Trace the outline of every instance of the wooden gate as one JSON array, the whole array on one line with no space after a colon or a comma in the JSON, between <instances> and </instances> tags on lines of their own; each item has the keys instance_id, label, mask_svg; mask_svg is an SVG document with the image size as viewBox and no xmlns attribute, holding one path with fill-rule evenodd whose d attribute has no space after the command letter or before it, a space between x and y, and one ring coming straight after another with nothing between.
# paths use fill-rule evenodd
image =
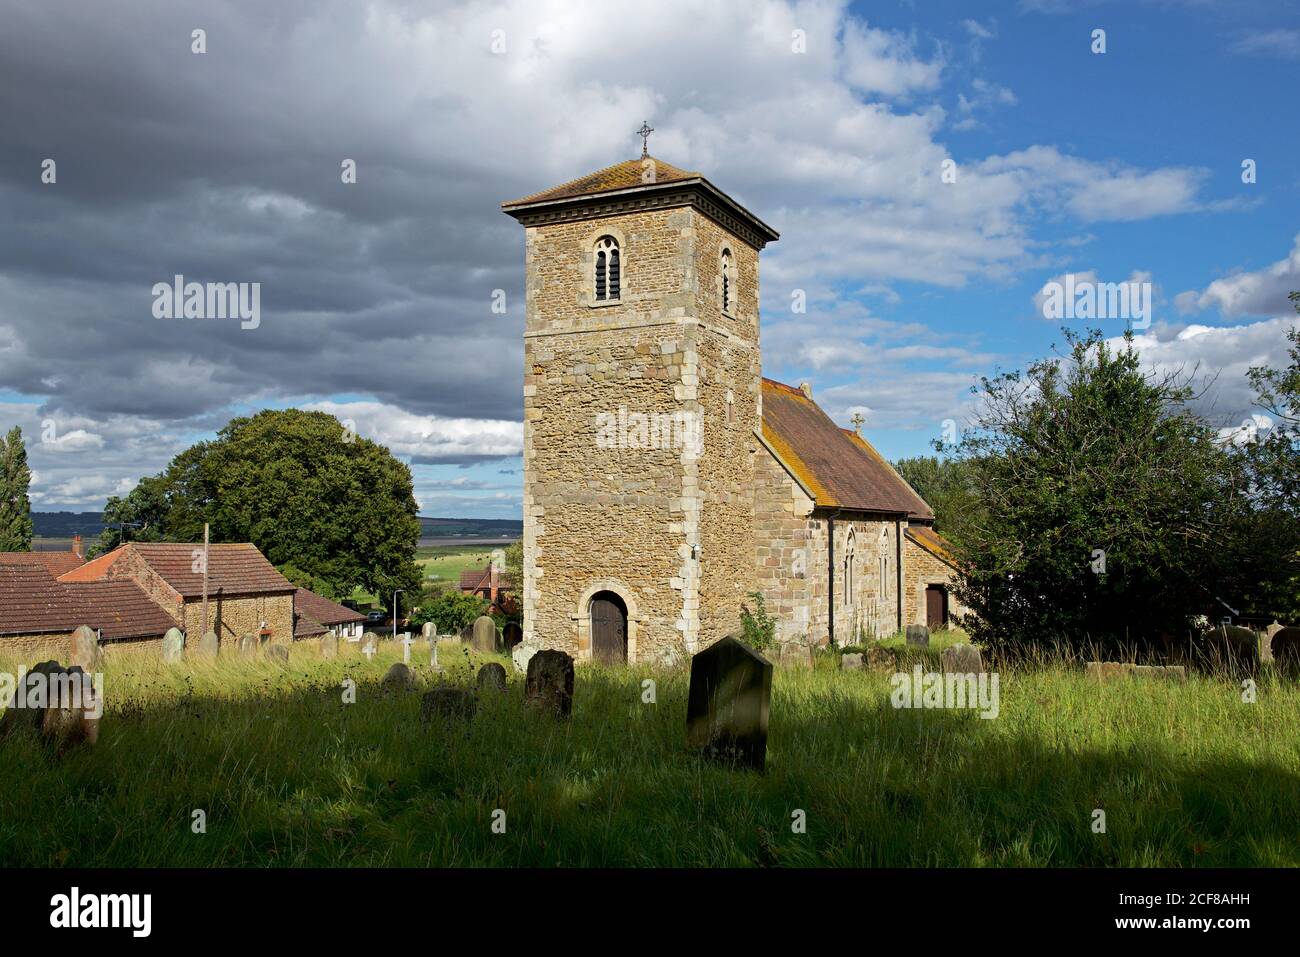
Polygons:
<instances>
[{"instance_id":1,"label":"wooden gate","mask_svg":"<svg viewBox=\"0 0 1300 957\"><path fill-rule=\"evenodd\" d=\"M939 585L927 585L926 592L927 627L932 630L939 630L946 627L948 614L946 589Z\"/></svg>"},{"instance_id":2,"label":"wooden gate","mask_svg":"<svg viewBox=\"0 0 1300 957\"><path fill-rule=\"evenodd\" d=\"M611 592L600 592L592 598L590 606L592 655L595 660L607 664L620 664L627 662L627 614L625 605L617 595Z\"/></svg>"}]
</instances>

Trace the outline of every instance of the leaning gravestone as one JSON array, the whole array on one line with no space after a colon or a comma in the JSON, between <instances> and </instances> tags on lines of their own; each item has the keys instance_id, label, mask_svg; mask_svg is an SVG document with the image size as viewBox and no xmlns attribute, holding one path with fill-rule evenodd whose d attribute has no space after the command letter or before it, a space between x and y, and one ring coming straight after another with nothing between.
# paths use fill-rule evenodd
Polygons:
<instances>
[{"instance_id":1,"label":"leaning gravestone","mask_svg":"<svg viewBox=\"0 0 1300 957\"><path fill-rule=\"evenodd\" d=\"M505 692L507 688L507 677L505 669L500 663L491 662L484 665L478 673L476 682L480 694L486 691Z\"/></svg>"},{"instance_id":2,"label":"leaning gravestone","mask_svg":"<svg viewBox=\"0 0 1300 957\"><path fill-rule=\"evenodd\" d=\"M571 715L574 684L574 660L566 653L556 650L544 650L536 653L529 659L525 687L525 700L547 713L566 718Z\"/></svg>"},{"instance_id":3,"label":"leaning gravestone","mask_svg":"<svg viewBox=\"0 0 1300 957\"><path fill-rule=\"evenodd\" d=\"M338 653L338 637L332 633L326 633L321 640L321 652L322 658L327 660L336 658Z\"/></svg>"},{"instance_id":4,"label":"leaning gravestone","mask_svg":"<svg viewBox=\"0 0 1300 957\"><path fill-rule=\"evenodd\" d=\"M476 711L478 702L474 693L468 689L446 686L435 688L421 697L421 725L427 728L434 716L462 719L471 719Z\"/></svg>"},{"instance_id":5,"label":"leaning gravestone","mask_svg":"<svg viewBox=\"0 0 1300 957\"><path fill-rule=\"evenodd\" d=\"M259 649L259 643L257 637L251 633L246 633L240 637L238 645L240 654L245 657L255 657Z\"/></svg>"},{"instance_id":6,"label":"leaning gravestone","mask_svg":"<svg viewBox=\"0 0 1300 957\"><path fill-rule=\"evenodd\" d=\"M533 644L520 642L511 651L511 659L514 666L519 673L526 674L528 670L528 664L531 659L539 650L537 646Z\"/></svg>"},{"instance_id":7,"label":"leaning gravestone","mask_svg":"<svg viewBox=\"0 0 1300 957\"><path fill-rule=\"evenodd\" d=\"M94 745L98 740L99 724L102 707L90 675L77 665L64 669L55 661L46 661L36 665L22 677L25 687L16 691L25 695L27 707L8 707L0 721L0 739L23 727L37 731L45 742L54 746L60 755L79 743Z\"/></svg>"},{"instance_id":8,"label":"leaning gravestone","mask_svg":"<svg viewBox=\"0 0 1300 957\"><path fill-rule=\"evenodd\" d=\"M970 674L981 674L984 670L981 653L974 645L964 643L951 646L943 650L941 654L941 669L943 673Z\"/></svg>"},{"instance_id":9,"label":"leaning gravestone","mask_svg":"<svg viewBox=\"0 0 1300 957\"><path fill-rule=\"evenodd\" d=\"M178 628L172 627L166 632L162 640L161 647L162 658L165 662L172 663L178 662L183 658L184 644L184 635Z\"/></svg>"},{"instance_id":10,"label":"leaning gravestone","mask_svg":"<svg viewBox=\"0 0 1300 957\"><path fill-rule=\"evenodd\" d=\"M285 668L289 666L290 654L288 646L276 643L267 644L266 655L269 660Z\"/></svg>"},{"instance_id":11,"label":"leaning gravestone","mask_svg":"<svg viewBox=\"0 0 1300 957\"><path fill-rule=\"evenodd\" d=\"M414 678L410 668L406 664L398 662L392 665L387 672L381 682L382 689L389 692L399 692L411 689L414 685Z\"/></svg>"},{"instance_id":12,"label":"leaning gravestone","mask_svg":"<svg viewBox=\"0 0 1300 957\"><path fill-rule=\"evenodd\" d=\"M523 640L523 634L522 629L519 623L512 620L506 622L502 630L502 645L504 650L508 653Z\"/></svg>"},{"instance_id":13,"label":"leaning gravestone","mask_svg":"<svg viewBox=\"0 0 1300 957\"><path fill-rule=\"evenodd\" d=\"M220 644L218 636L213 631L209 631L201 637L198 647L198 653L200 657L211 659L215 659L219 656L220 648Z\"/></svg>"},{"instance_id":14,"label":"leaning gravestone","mask_svg":"<svg viewBox=\"0 0 1300 957\"><path fill-rule=\"evenodd\" d=\"M71 667L75 666L87 671L98 671L102 663L102 652L96 632L83 624L76 628L71 637L71 646L69 659Z\"/></svg>"},{"instance_id":15,"label":"leaning gravestone","mask_svg":"<svg viewBox=\"0 0 1300 957\"><path fill-rule=\"evenodd\" d=\"M692 657L687 720L687 743L690 748L702 751L706 757L759 770L764 769L773 667L769 661L733 636L729 635Z\"/></svg>"},{"instance_id":16,"label":"leaning gravestone","mask_svg":"<svg viewBox=\"0 0 1300 957\"><path fill-rule=\"evenodd\" d=\"M498 637L495 623L491 617L484 615L474 621L472 631L471 648L481 653L493 653L497 650L498 642Z\"/></svg>"},{"instance_id":17,"label":"leaning gravestone","mask_svg":"<svg viewBox=\"0 0 1300 957\"><path fill-rule=\"evenodd\" d=\"M906 643L909 648L929 648L929 643L930 635L928 627L924 625L914 624L906 626Z\"/></svg>"}]
</instances>

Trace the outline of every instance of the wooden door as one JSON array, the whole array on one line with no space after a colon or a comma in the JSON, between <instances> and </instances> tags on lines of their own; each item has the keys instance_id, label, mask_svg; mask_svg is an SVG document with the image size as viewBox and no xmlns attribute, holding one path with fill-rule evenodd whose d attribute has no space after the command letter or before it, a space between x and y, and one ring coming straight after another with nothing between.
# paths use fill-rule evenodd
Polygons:
<instances>
[{"instance_id":1,"label":"wooden door","mask_svg":"<svg viewBox=\"0 0 1300 957\"><path fill-rule=\"evenodd\" d=\"M927 627L932 630L940 630L946 626L947 616L947 599L946 592L941 585L928 585L926 591Z\"/></svg>"},{"instance_id":2,"label":"wooden door","mask_svg":"<svg viewBox=\"0 0 1300 957\"><path fill-rule=\"evenodd\" d=\"M617 597L609 593L600 593L591 600L591 634L593 659L606 664L620 664L627 662L627 632L626 611Z\"/></svg>"}]
</instances>

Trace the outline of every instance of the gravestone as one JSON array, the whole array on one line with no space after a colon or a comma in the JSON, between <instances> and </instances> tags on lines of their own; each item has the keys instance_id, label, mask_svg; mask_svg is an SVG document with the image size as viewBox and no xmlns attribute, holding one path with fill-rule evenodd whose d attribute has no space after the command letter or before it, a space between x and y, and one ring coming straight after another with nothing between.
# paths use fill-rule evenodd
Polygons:
<instances>
[{"instance_id":1,"label":"gravestone","mask_svg":"<svg viewBox=\"0 0 1300 957\"><path fill-rule=\"evenodd\" d=\"M840 662L840 669L846 671L863 670L863 655L859 653L849 653L841 655Z\"/></svg>"},{"instance_id":2,"label":"gravestone","mask_svg":"<svg viewBox=\"0 0 1300 957\"><path fill-rule=\"evenodd\" d=\"M485 615L480 617L474 622L472 630L471 647L481 653L494 653L498 647L498 636L495 623L491 617Z\"/></svg>"},{"instance_id":3,"label":"gravestone","mask_svg":"<svg viewBox=\"0 0 1300 957\"><path fill-rule=\"evenodd\" d=\"M84 625L76 627L72 635L69 662L70 667L76 666L90 672L99 670L102 664L102 652L96 632Z\"/></svg>"},{"instance_id":4,"label":"gravestone","mask_svg":"<svg viewBox=\"0 0 1300 957\"><path fill-rule=\"evenodd\" d=\"M478 702L474 693L467 689L448 686L443 686L426 693L421 697L421 725L427 728L434 716L458 719L471 719L476 711Z\"/></svg>"},{"instance_id":5,"label":"gravestone","mask_svg":"<svg viewBox=\"0 0 1300 957\"><path fill-rule=\"evenodd\" d=\"M421 633L422 637L426 640L436 640L437 634L437 628L435 622L429 621L422 626Z\"/></svg>"},{"instance_id":6,"label":"gravestone","mask_svg":"<svg viewBox=\"0 0 1300 957\"><path fill-rule=\"evenodd\" d=\"M436 638L430 641L430 667L436 672L442 672L444 669L440 666L438 658L438 641Z\"/></svg>"},{"instance_id":7,"label":"gravestone","mask_svg":"<svg viewBox=\"0 0 1300 957\"><path fill-rule=\"evenodd\" d=\"M257 636L251 633L246 633L240 637L238 645L240 654L245 657L255 657L259 649L259 642Z\"/></svg>"},{"instance_id":8,"label":"gravestone","mask_svg":"<svg viewBox=\"0 0 1300 957\"><path fill-rule=\"evenodd\" d=\"M378 648L378 637L373 633L367 632L363 634L360 644L360 651L364 654L370 656L377 652Z\"/></svg>"},{"instance_id":9,"label":"gravestone","mask_svg":"<svg viewBox=\"0 0 1300 957\"><path fill-rule=\"evenodd\" d=\"M784 668L812 669L813 665L813 654L810 646L795 642L788 642L780 644L777 654L777 662Z\"/></svg>"},{"instance_id":10,"label":"gravestone","mask_svg":"<svg viewBox=\"0 0 1300 957\"><path fill-rule=\"evenodd\" d=\"M692 657L687 720L687 745L712 759L764 770L773 667L768 660L733 636L727 636Z\"/></svg>"},{"instance_id":11,"label":"gravestone","mask_svg":"<svg viewBox=\"0 0 1300 957\"><path fill-rule=\"evenodd\" d=\"M102 708L90 674L76 664L65 669L55 661L45 661L36 665L23 676L23 688L15 688L15 695L24 694L26 707L8 707L0 721L0 739L17 730L25 728L38 732L43 740L54 747L60 755L78 744L94 745L97 741Z\"/></svg>"},{"instance_id":12,"label":"gravestone","mask_svg":"<svg viewBox=\"0 0 1300 957\"><path fill-rule=\"evenodd\" d=\"M1240 626L1218 625L1202 638L1197 649L1197 657L1202 665L1211 669L1222 668L1235 672L1239 671L1254 672L1259 664L1259 637L1251 630Z\"/></svg>"},{"instance_id":13,"label":"gravestone","mask_svg":"<svg viewBox=\"0 0 1300 957\"><path fill-rule=\"evenodd\" d=\"M539 650L537 646L533 644L520 642L511 651L511 659L514 666L519 673L526 674L528 669L528 665L531 659Z\"/></svg>"},{"instance_id":14,"label":"gravestone","mask_svg":"<svg viewBox=\"0 0 1300 957\"><path fill-rule=\"evenodd\" d=\"M864 663L867 669L877 673L892 674L898 671L896 655L889 649L872 644L867 646L864 655Z\"/></svg>"},{"instance_id":15,"label":"gravestone","mask_svg":"<svg viewBox=\"0 0 1300 957\"><path fill-rule=\"evenodd\" d=\"M290 655L290 651L287 645L276 643L269 643L266 648L266 658L286 669L289 665Z\"/></svg>"},{"instance_id":16,"label":"gravestone","mask_svg":"<svg viewBox=\"0 0 1300 957\"><path fill-rule=\"evenodd\" d=\"M525 700L547 713L566 718L571 715L574 684L574 660L566 653L556 650L543 650L534 654L528 662L525 690Z\"/></svg>"},{"instance_id":17,"label":"gravestone","mask_svg":"<svg viewBox=\"0 0 1300 957\"><path fill-rule=\"evenodd\" d=\"M503 650L510 653L516 646L522 642L523 636L522 628L518 622L512 620L507 622L502 630L502 640Z\"/></svg>"},{"instance_id":18,"label":"gravestone","mask_svg":"<svg viewBox=\"0 0 1300 957\"><path fill-rule=\"evenodd\" d=\"M914 624L906 626L906 643L909 648L929 648L930 635L928 627L924 625Z\"/></svg>"},{"instance_id":19,"label":"gravestone","mask_svg":"<svg viewBox=\"0 0 1300 957\"><path fill-rule=\"evenodd\" d=\"M941 654L941 669L943 673L970 674L981 674L984 670L981 651L973 645L964 643L951 646L943 650Z\"/></svg>"},{"instance_id":20,"label":"gravestone","mask_svg":"<svg viewBox=\"0 0 1300 957\"><path fill-rule=\"evenodd\" d=\"M162 640L161 646L162 660L171 663L179 662L183 657L184 645L184 635L178 628L172 627L166 632Z\"/></svg>"},{"instance_id":21,"label":"gravestone","mask_svg":"<svg viewBox=\"0 0 1300 957\"><path fill-rule=\"evenodd\" d=\"M1284 674L1293 676L1300 675L1300 627L1287 627L1278 629L1271 637L1271 643L1272 655L1275 667Z\"/></svg>"},{"instance_id":22,"label":"gravestone","mask_svg":"<svg viewBox=\"0 0 1300 957\"><path fill-rule=\"evenodd\" d=\"M326 633L321 640L321 650L322 658L327 660L336 658L338 654L338 637L332 633Z\"/></svg>"},{"instance_id":23,"label":"gravestone","mask_svg":"<svg viewBox=\"0 0 1300 957\"><path fill-rule=\"evenodd\" d=\"M217 635L213 631L209 631L202 636L198 646L198 655L203 658L210 659L215 659L219 656L220 648L220 643Z\"/></svg>"},{"instance_id":24,"label":"gravestone","mask_svg":"<svg viewBox=\"0 0 1300 957\"><path fill-rule=\"evenodd\" d=\"M409 667L403 663L395 663L388 670L381 682L382 690L389 692L399 692L410 690L414 685L414 677Z\"/></svg>"},{"instance_id":25,"label":"gravestone","mask_svg":"<svg viewBox=\"0 0 1300 957\"><path fill-rule=\"evenodd\" d=\"M492 662L482 666L478 673L476 681L477 687L480 693L487 691L505 692L507 688L507 676L504 668L500 663Z\"/></svg>"}]
</instances>

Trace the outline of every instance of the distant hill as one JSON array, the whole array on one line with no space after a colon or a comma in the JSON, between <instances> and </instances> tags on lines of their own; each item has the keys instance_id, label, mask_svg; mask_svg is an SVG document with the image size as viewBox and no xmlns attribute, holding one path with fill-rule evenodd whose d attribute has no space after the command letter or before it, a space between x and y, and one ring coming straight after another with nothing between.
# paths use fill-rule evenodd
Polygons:
<instances>
[{"instance_id":1,"label":"distant hill","mask_svg":"<svg viewBox=\"0 0 1300 957\"><path fill-rule=\"evenodd\" d=\"M512 540L522 536L522 521L501 519L460 519L425 517L421 516L420 520L422 528L421 536L426 538L437 537L492 538L502 537Z\"/></svg>"},{"instance_id":2,"label":"distant hill","mask_svg":"<svg viewBox=\"0 0 1300 957\"><path fill-rule=\"evenodd\" d=\"M69 538L79 533L86 540L98 537L104 526L101 512L33 512L31 514L34 536L49 538Z\"/></svg>"}]
</instances>

